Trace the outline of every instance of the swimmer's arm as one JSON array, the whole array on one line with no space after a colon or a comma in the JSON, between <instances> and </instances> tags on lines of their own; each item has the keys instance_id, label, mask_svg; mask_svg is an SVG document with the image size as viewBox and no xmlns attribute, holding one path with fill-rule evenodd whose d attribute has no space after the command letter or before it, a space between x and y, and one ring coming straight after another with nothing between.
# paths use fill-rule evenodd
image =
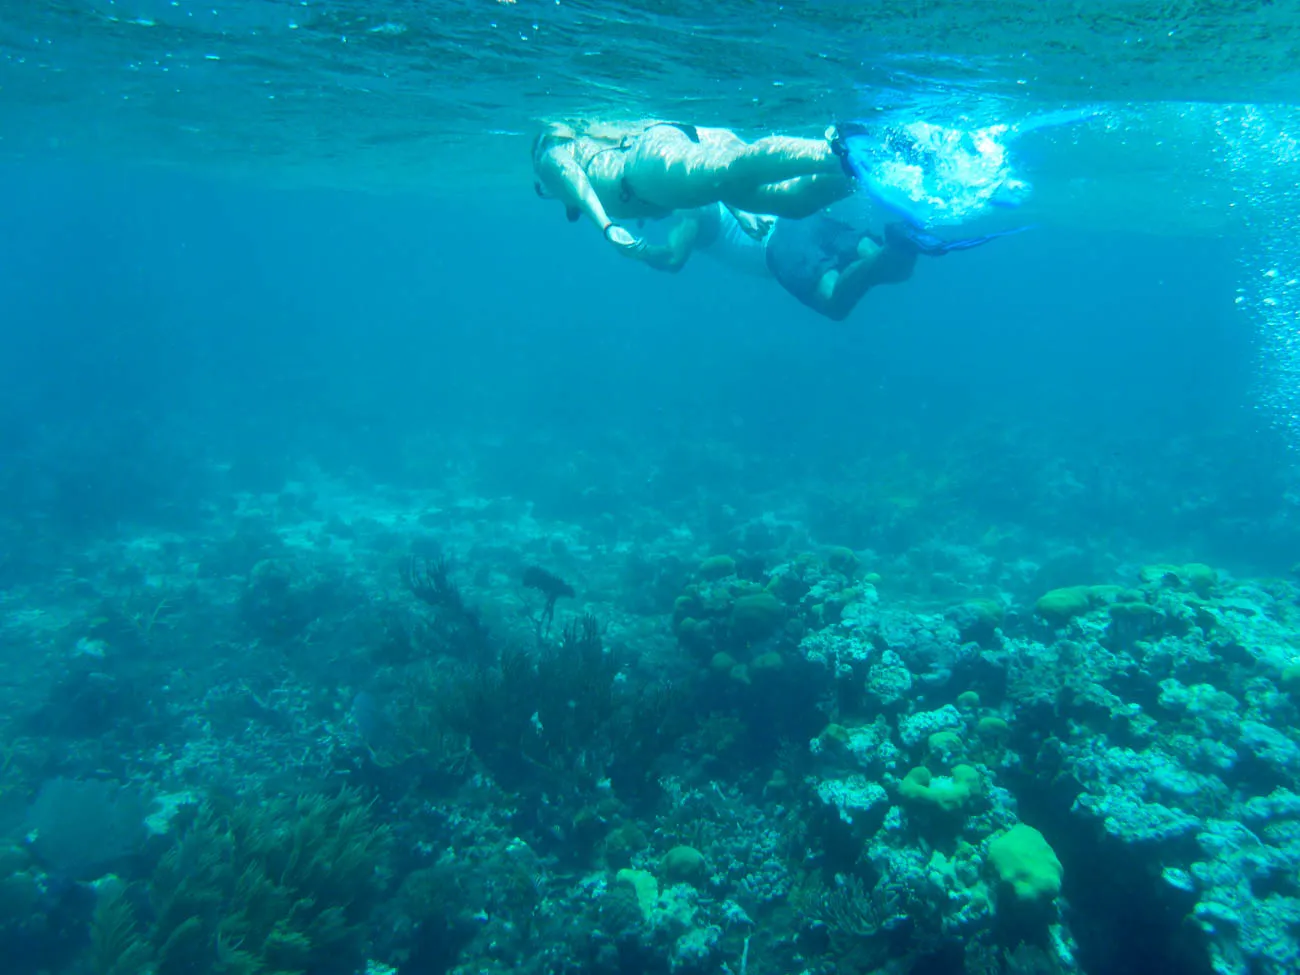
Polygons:
<instances>
[{"instance_id":1,"label":"swimmer's arm","mask_svg":"<svg viewBox=\"0 0 1300 975\"><path fill-rule=\"evenodd\" d=\"M589 180L586 173L569 152L562 147L555 147L546 152L539 161L537 169L539 177L546 187L566 202L578 208L608 237L608 229L613 225Z\"/></svg>"},{"instance_id":2,"label":"swimmer's arm","mask_svg":"<svg viewBox=\"0 0 1300 975\"><path fill-rule=\"evenodd\" d=\"M668 242L664 245L648 245L640 249L634 256L655 269L671 272L677 272L684 266L693 252L701 230L700 211L691 211L683 214L669 233Z\"/></svg>"},{"instance_id":3,"label":"swimmer's arm","mask_svg":"<svg viewBox=\"0 0 1300 975\"><path fill-rule=\"evenodd\" d=\"M727 207L728 211L746 235L755 240L763 241L772 228L773 224L773 219L733 208Z\"/></svg>"}]
</instances>

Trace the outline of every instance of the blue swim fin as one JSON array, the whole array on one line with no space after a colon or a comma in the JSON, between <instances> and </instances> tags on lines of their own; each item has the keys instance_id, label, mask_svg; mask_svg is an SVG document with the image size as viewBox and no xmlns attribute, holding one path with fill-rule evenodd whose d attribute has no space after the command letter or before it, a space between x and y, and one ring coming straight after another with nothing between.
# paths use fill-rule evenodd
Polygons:
<instances>
[{"instance_id":1,"label":"blue swim fin","mask_svg":"<svg viewBox=\"0 0 1300 975\"><path fill-rule=\"evenodd\" d=\"M960 131L928 126L871 126L855 121L833 126L826 135L845 172L878 206L920 231L940 223L956 225L965 222L987 208L1012 209L1020 206L1032 190L1027 181L1012 177L1002 152L991 151L995 143L978 147L965 138L953 141Z\"/></svg>"},{"instance_id":2,"label":"blue swim fin","mask_svg":"<svg viewBox=\"0 0 1300 975\"><path fill-rule=\"evenodd\" d=\"M833 151L838 155L844 172L860 186L877 204L915 228L925 226L925 217L918 207L909 205L905 195L893 187L888 186L874 176L873 168L880 154L879 140L866 134L864 127L851 123L840 125L832 144Z\"/></svg>"},{"instance_id":3,"label":"blue swim fin","mask_svg":"<svg viewBox=\"0 0 1300 975\"><path fill-rule=\"evenodd\" d=\"M911 248L926 256L938 257L954 251L972 249L995 239L1016 234L1032 228L1024 226L978 236L948 240L905 223L890 223L885 226L885 240L888 245Z\"/></svg>"}]
</instances>

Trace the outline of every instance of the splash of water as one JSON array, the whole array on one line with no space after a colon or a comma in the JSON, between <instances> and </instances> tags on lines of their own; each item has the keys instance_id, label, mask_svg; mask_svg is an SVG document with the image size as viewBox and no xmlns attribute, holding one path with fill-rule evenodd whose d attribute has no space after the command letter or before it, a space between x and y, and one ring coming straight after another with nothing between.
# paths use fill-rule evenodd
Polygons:
<instances>
[{"instance_id":1,"label":"splash of water","mask_svg":"<svg viewBox=\"0 0 1300 975\"><path fill-rule=\"evenodd\" d=\"M1094 107L1047 112L1012 123L1004 122L979 126L937 124L927 120L898 121L888 125L860 125L861 131L848 136L849 162L863 186L877 202L918 229L972 222L992 209L1017 209L1030 195L1032 186L1018 173L1012 150L1013 142L1029 133L1079 124L1102 114Z\"/></svg>"}]
</instances>

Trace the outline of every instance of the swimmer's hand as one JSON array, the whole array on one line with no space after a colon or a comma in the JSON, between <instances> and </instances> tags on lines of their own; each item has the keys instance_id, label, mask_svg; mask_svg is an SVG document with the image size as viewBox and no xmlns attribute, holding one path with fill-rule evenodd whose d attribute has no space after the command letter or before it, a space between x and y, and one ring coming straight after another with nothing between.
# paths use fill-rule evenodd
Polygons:
<instances>
[{"instance_id":1,"label":"swimmer's hand","mask_svg":"<svg viewBox=\"0 0 1300 975\"><path fill-rule=\"evenodd\" d=\"M765 240L775 226L775 218L767 217L760 217L755 219L753 226L749 228L746 228L746 232L754 239L761 242Z\"/></svg>"},{"instance_id":2,"label":"swimmer's hand","mask_svg":"<svg viewBox=\"0 0 1300 975\"><path fill-rule=\"evenodd\" d=\"M611 223L605 227L604 235L607 240L621 251L631 256L635 256L646 247L645 241L637 237L625 228L617 224Z\"/></svg>"},{"instance_id":3,"label":"swimmer's hand","mask_svg":"<svg viewBox=\"0 0 1300 975\"><path fill-rule=\"evenodd\" d=\"M728 211L746 235L757 241L763 241L771 231L775 223L774 218L762 216L736 209L732 207L727 207Z\"/></svg>"}]
</instances>

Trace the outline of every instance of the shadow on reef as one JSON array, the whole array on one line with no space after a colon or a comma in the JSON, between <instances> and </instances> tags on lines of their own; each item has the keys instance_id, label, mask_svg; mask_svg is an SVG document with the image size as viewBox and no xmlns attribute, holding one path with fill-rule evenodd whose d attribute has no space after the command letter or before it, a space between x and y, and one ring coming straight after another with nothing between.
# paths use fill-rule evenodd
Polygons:
<instances>
[{"instance_id":1,"label":"shadow on reef","mask_svg":"<svg viewBox=\"0 0 1300 975\"><path fill-rule=\"evenodd\" d=\"M1062 848L1069 879L1063 889L1071 907L1072 928L1079 943L1081 964L1085 971L1118 975L1144 975L1156 971L1173 975L1214 975L1205 934L1188 920L1196 900L1189 891L1184 897L1171 896L1167 887L1114 841L1075 845L1067 840Z\"/></svg>"},{"instance_id":2,"label":"shadow on reef","mask_svg":"<svg viewBox=\"0 0 1300 975\"><path fill-rule=\"evenodd\" d=\"M1149 975L1152 971L1174 975L1215 975L1206 934L1190 921L1197 899L1194 891L1173 889L1151 864L1161 859L1155 846L1143 855L1093 825L1071 818L1069 812L1081 786L1067 775L1051 778L1060 770L1051 739L1045 744L1032 734L1024 746L1039 749L1033 774L1009 775L1007 781L1016 793L1024 818L1040 823L1064 867L1062 892L1068 904L1071 929L1077 941L1080 965L1085 972L1109 975ZM1195 855L1195 849L1184 843L1184 856Z\"/></svg>"}]
</instances>

